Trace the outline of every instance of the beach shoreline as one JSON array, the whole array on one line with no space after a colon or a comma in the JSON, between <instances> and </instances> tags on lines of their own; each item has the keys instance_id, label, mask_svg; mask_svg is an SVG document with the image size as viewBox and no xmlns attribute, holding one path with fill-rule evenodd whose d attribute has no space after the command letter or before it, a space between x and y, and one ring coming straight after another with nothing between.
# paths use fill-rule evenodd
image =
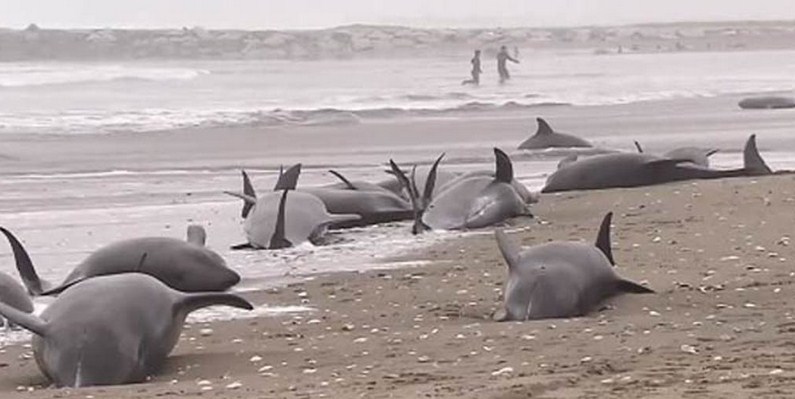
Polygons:
<instances>
[{"instance_id":1,"label":"beach shoreline","mask_svg":"<svg viewBox=\"0 0 795 399\"><path fill-rule=\"evenodd\" d=\"M422 267L318 275L309 280L245 295L256 303L311 306L314 312L190 325L163 372L148 383L125 386L59 390L41 387L43 380L25 346L10 346L0 356L5 376L0 383L4 398L107 397L123 398L168 397L449 397L482 398L557 397L788 397L795 369L791 359L793 277L789 239L794 216L787 211L795 200L795 178L789 175L666 184L652 187L544 195L535 210L538 219L515 221L508 231L526 246L555 239L593 241L602 213L614 211L613 247L619 274L657 290L653 295L626 295L607 301L608 305L586 317L504 324L491 321L489 316L498 308L506 270L490 230L451 240L402 259L431 261ZM15 392L33 385L33 392Z\"/></svg>"}]
</instances>

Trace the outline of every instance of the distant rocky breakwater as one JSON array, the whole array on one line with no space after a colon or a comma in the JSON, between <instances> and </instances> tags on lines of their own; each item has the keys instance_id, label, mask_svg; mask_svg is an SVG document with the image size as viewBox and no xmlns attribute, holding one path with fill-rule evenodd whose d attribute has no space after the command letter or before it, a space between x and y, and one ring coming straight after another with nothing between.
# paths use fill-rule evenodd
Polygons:
<instances>
[{"instance_id":1,"label":"distant rocky breakwater","mask_svg":"<svg viewBox=\"0 0 795 399\"><path fill-rule=\"evenodd\" d=\"M167 30L92 29L62 30L41 28L33 24L22 30L0 29L0 61L45 60L158 59L311 59L425 55L456 54L476 48L483 49L488 56L502 44L521 49L566 49L592 51L597 54L609 54L633 52L702 51L795 48L795 22L729 22L723 23L689 23L608 27L480 29L422 29L405 27L354 25L321 30L257 31L227 30L209 30L198 27Z\"/></svg>"}]
</instances>

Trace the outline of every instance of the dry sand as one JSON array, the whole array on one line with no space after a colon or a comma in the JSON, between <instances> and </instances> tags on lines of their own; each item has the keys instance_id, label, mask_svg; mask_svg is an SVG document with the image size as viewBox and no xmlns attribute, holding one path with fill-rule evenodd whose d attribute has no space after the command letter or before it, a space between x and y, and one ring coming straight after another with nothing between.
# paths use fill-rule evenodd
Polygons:
<instances>
[{"instance_id":1,"label":"dry sand","mask_svg":"<svg viewBox=\"0 0 795 399\"><path fill-rule=\"evenodd\" d=\"M621 276L646 283L658 292L654 295L628 295L613 299L600 310L584 318L507 323L494 323L488 318L499 306L506 269L489 231L469 236L406 258L432 261L426 266L400 270L324 275L311 281L256 294L252 300L274 304L305 303L317 310L312 313L211 324L212 335L202 335L203 324L189 326L163 373L147 383L126 386L75 390L47 388L26 346L8 347L0 356L0 395L4 398L138 398L163 397L275 398L434 397L480 398L671 397L790 397L795 385L795 321L792 314L795 294L790 237L795 220L795 178L791 176L764 177L678 183L644 188L581 192L543 196L535 211L538 219L516 221L521 231L514 233L526 246L553 240L592 240L603 213L614 210L613 248ZM15 392L32 385L33 392Z\"/></svg>"}]
</instances>

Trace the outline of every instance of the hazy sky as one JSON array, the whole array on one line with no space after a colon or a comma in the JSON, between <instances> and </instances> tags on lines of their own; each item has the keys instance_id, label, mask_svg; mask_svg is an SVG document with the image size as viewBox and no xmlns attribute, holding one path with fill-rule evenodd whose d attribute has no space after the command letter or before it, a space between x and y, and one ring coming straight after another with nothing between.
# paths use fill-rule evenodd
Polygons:
<instances>
[{"instance_id":1,"label":"hazy sky","mask_svg":"<svg viewBox=\"0 0 795 399\"><path fill-rule=\"evenodd\" d=\"M0 0L0 26L22 28L33 21L42 27L140 27L145 28L195 26L215 28L270 29L327 27L354 23L391 24L440 27L557 26L651 22L762 19L795 19L795 1L791 0L92 0L91 0Z\"/></svg>"}]
</instances>

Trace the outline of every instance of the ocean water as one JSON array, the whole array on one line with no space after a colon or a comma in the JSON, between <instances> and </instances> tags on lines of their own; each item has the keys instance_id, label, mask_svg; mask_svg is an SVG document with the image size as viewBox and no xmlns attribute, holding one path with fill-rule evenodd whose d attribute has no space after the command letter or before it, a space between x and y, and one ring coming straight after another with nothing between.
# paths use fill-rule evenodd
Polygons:
<instances>
[{"instance_id":1,"label":"ocean water","mask_svg":"<svg viewBox=\"0 0 795 399\"><path fill-rule=\"evenodd\" d=\"M509 64L514 79L505 85L498 85L495 61L484 57L481 87L461 86L462 80L469 78L469 54L436 58L302 61L166 61L66 63L60 62L0 63L0 133L92 134L125 131L146 131L201 126L354 123L363 118L381 118L483 110L501 107L528 107L553 104L582 105L619 104L653 100L715 96L729 94L795 90L795 51L778 51L597 55L587 52L528 52L520 54L521 64Z\"/></svg>"}]
</instances>

